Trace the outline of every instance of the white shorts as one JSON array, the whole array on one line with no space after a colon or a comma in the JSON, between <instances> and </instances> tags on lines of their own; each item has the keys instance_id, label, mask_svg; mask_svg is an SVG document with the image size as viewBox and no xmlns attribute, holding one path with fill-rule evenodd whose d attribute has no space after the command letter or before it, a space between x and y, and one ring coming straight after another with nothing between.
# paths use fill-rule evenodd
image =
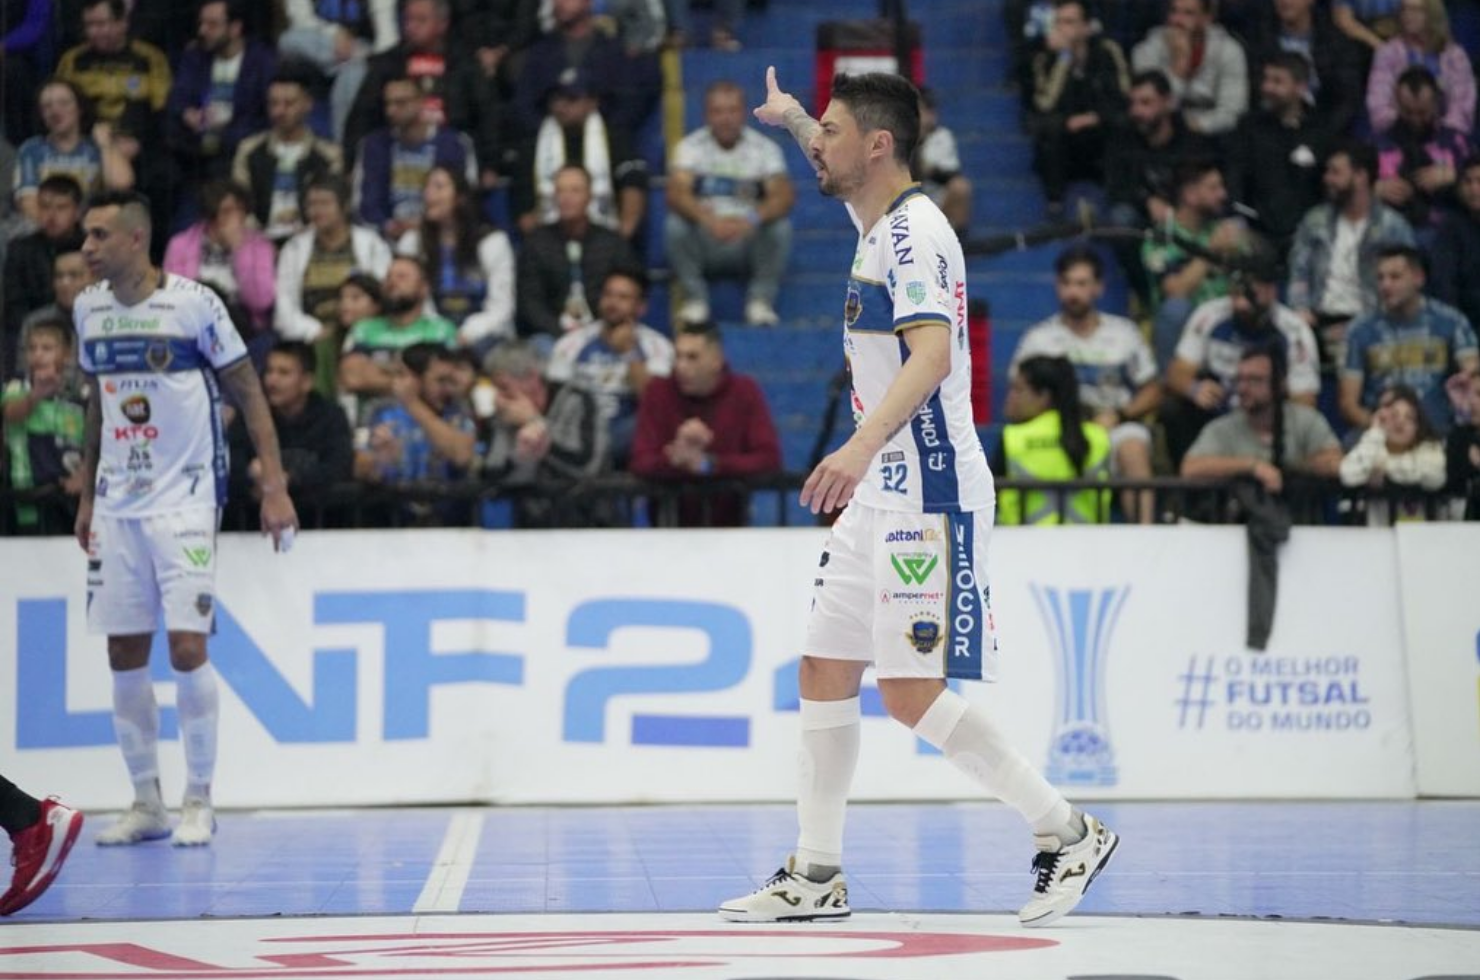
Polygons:
<instances>
[{"instance_id":1,"label":"white shorts","mask_svg":"<svg viewBox=\"0 0 1480 980\"><path fill-rule=\"evenodd\" d=\"M878 510L854 502L848 506L832 530L818 566L804 654L822 658L871 662L879 678L951 678L996 680L997 648L986 573L987 543L993 523L993 512L930 514Z\"/></svg>"},{"instance_id":2,"label":"white shorts","mask_svg":"<svg viewBox=\"0 0 1480 980\"><path fill-rule=\"evenodd\" d=\"M218 512L214 509L192 509L140 518L93 517L88 558L88 630L112 636L148 634L157 631L161 609L167 631L209 633L213 630Z\"/></svg>"}]
</instances>

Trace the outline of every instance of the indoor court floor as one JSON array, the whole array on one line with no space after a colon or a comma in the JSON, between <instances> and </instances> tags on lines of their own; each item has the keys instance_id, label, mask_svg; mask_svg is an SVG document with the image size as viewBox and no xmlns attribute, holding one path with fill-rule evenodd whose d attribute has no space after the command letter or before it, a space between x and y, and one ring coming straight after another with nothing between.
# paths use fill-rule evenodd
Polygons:
<instances>
[{"instance_id":1,"label":"indoor court floor","mask_svg":"<svg viewBox=\"0 0 1480 980\"><path fill-rule=\"evenodd\" d=\"M439 977L911 978L1000 977L1014 980L1332 978L1350 980L1480 979L1480 801L1366 802L1103 803L1090 808L1122 835L1121 847L1076 914L1047 929L1023 930L1013 914L1031 889L1031 837L1012 811L990 804L854 804L846 835L851 920L780 926L724 923L712 912L719 902L756 886L780 864L795 837L794 809L785 805L374 809L223 812L212 847L185 851L161 841L130 848L99 848L91 840L113 815L91 815L61 877L37 903L0 925L0 979Z\"/></svg>"}]
</instances>

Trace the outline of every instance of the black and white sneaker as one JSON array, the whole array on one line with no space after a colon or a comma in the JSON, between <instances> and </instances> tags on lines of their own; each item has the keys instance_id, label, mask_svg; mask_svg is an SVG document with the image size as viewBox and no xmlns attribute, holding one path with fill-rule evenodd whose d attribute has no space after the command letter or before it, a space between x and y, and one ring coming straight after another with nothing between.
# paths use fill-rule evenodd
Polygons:
<instances>
[{"instance_id":1,"label":"black and white sneaker","mask_svg":"<svg viewBox=\"0 0 1480 980\"><path fill-rule=\"evenodd\" d=\"M1074 845L1063 846L1056 837L1034 837L1040 848L1033 862L1036 878L1033 895L1019 913L1020 924L1029 927L1038 927L1050 924L1071 911L1078 905L1089 886L1111 858L1118 844L1118 836L1091 815L1085 814L1086 836Z\"/></svg>"},{"instance_id":2,"label":"black and white sneaker","mask_svg":"<svg viewBox=\"0 0 1480 980\"><path fill-rule=\"evenodd\" d=\"M816 882L795 872L795 856L788 858L786 866L780 869L759 889L747 895L723 903L718 910L721 919L737 922L774 922L843 919L852 914L847 902L847 887L842 873L838 872L825 882Z\"/></svg>"}]
</instances>

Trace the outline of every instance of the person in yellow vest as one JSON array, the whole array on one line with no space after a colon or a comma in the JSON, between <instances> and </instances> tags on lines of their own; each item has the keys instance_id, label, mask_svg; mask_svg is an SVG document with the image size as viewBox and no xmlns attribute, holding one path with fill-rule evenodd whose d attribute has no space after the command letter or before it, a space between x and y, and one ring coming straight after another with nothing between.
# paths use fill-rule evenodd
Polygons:
<instances>
[{"instance_id":1,"label":"person in yellow vest","mask_svg":"<svg viewBox=\"0 0 1480 980\"><path fill-rule=\"evenodd\" d=\"M1109 478L1110 437L1104 426L1083 419L1075 370L1066 358L1036 356L1022 360L1011 380L1006 409L1013 422L1004 428L998 468L1008 479L1046 481ZM1101 523L1109 522L1110 492L1090 489L1058 493L1050 491L1018 491L999 489L996 520L999 525L1034 524L1039 525Z\"/></svg>"}]
</instances>

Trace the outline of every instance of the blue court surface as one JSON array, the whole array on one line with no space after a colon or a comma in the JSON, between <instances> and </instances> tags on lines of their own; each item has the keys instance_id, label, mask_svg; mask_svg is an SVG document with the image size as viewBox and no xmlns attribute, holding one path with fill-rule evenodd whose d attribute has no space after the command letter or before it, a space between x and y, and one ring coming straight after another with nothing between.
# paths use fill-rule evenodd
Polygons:
<instances>
[{"instance_id":1,"label":"blue court surface","mask_svg":"<svg viewBox=\"0 0 1480 980\"><path fill-rule=\"evenodd\" d=\"M712 911L721 900L752 889L779 865L796 836L791 806L381 809L223 813L213 846L186 851L158 842L127 848L97 848L91 838L113 815L94 814L59 880L39 902L0 925L0 978L447 976L619 977L645 972L677 977L965 977L1386 978L1480 976L1480 801L1283 803L1105 803L1090 808L1122 835L1120 850L1075 915L1048 929L1024 930L1012 914L1032 887L1030 835L1013 812L990 804L854 805L847 833L851 921L777 926L724 924Z\"/></svg>"}]
</instances>

